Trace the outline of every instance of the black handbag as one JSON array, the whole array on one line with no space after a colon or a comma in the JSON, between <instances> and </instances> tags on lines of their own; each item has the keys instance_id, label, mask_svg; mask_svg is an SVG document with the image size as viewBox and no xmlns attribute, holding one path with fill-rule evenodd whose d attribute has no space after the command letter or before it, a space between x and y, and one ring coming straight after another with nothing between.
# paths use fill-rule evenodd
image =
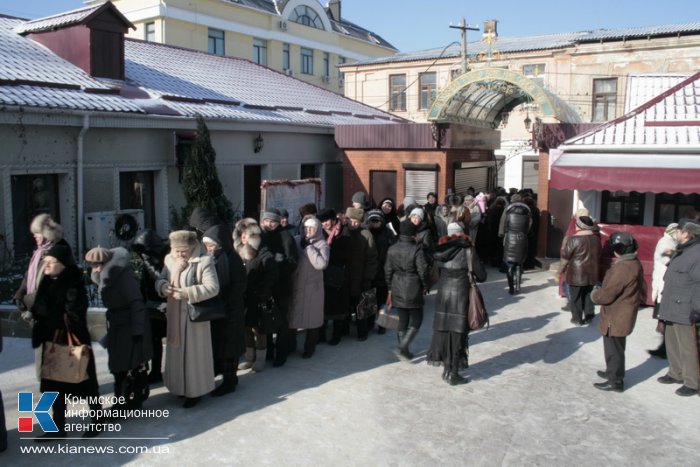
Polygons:
<instances>
[{"instance_id":1,"label":"black handbag","mask_svg":"<svg viewBox=\"0 0 700 467\"><path fill-rule=\"evenodd\" d=\"M377 313L378 309L376 293L376 288L372 288L362 293L361 298L357 306L356 311L356 319L364 319L371 316L375 315Z\"/></svg>"},{"instance_id":2,"label":"black handbag","mask_svg":"<svg viewBox=\"0 0 700 467\"><path fill-rule=\"evenodd\" d=\"M141 407L142 403L148 399L150 392L148 377L148 369L147 364L143 363L138 367L128 371L121 384L121 393L125 400L126 409L137 409Z\"/></svg>"},{"instance_id":3,"label":"black handbag","mask_svg":"<svg viewBox=\"0 0 700 467\"><path fill-rule=\"evenodd\" d=\"M259 318L258 331L263 334L271 334L277 331L281 321L280 311L272 297L267 302L258 304Z\"/></svg>"},{"instance_id":4,"label":"black handbag","mask_svg":"<svg viewBox=\"0 0 700 467\"><path fill-rule=\"evenodd\" d=\"M224 319L228 317L223 301L218 296L196 303L187 303L188 311L188 315L191 322L203 322Z\"/></svg>"}]
</instances>

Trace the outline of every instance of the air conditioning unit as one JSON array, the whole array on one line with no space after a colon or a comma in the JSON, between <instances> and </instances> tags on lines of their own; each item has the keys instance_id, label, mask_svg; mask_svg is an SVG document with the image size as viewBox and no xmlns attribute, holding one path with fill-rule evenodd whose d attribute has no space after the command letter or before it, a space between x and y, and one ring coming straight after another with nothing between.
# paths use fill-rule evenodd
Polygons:
<instances>
[{"instance_id":1,"label":"air conditioning unit","mask_svg":"<svg viewBox=\"0 0 700 467\"><path fill-rule=\"evenodd\" d=\"M330 77L328 76L322 76L322 78L321 78L324 83L329 83L330 79Z\"/></svg>"},{"instance_id":2,"label":"air conditioning unit","mask_svg":"<svg viewBox=\"0 0 700 467\"><path fill-rule=\"evenodd\" d=\"M280 29L286 31L288 27L288 25L286 21L282 20L278 23Z\"/></svg>"},{"instance_id":3,"label":"air conditioning unit","mask_svg":"<svg viewBox=\"0 0 700 467\"><path fill-rule=\"evenodd\" d=\"M293 76L293 74L294 74L292 69L284 69L285 74L289 76Z\"/></svg>"},{"instance_id":4,"label":"air conditioning unit","mask_svg":"<svg viewBox=\"0 0 700 467\"><path fill-rule=\"evenodd\" d=\"M144 211L141 209L124 209L126 210L93 212L85 214L85 244L88 249L100 246L107 248L113 248L119 246L128 247L136 236L140 232L144 229Z\"/></svg>"}]
</instances>

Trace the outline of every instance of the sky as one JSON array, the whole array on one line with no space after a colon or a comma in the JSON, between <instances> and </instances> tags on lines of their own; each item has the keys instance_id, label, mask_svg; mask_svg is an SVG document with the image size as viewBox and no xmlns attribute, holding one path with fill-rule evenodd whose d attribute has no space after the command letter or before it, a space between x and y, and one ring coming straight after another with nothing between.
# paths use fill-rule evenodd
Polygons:
<instances>
[{"instance_id":1,"label":"sky","mask_svg":"<svg viewBox=\"0 0 700 467\"><path fill-rule=\"evenodd\" d=\"M456 24L464 17L468 24L483 29L483 20L498 19L498 34L504 36L516 36L580 31L602 28L606 29L700 22L700 15L696 0L542 0L535 2L520 0L492 0L488 1L458 0L343 0L341 13L344 18L380 35L402 52L407 52L440 47L460 39L460 31L449 28L449 23ZM32 19L80 8L85 5L79 0L0 0L0 13ZM480 32L469 32L468 41L480 40ZM326 4L328 0L321 0L322 5Z\"/></svg>"}]
</instances>

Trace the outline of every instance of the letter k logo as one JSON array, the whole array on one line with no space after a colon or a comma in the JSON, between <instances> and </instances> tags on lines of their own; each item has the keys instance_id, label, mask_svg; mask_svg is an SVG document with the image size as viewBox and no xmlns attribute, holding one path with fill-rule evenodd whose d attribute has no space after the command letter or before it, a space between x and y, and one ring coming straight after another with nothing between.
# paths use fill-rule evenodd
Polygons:
<instances>
[{"instance_id":1,"label":"letter k logo","mask_svg":"<svg viewBox=\"0 0 700 467\"><path fill-rule=\"evenodd\" d=\"M20 392L18 395L18 412L29 412L34 414L43 432L58 432L58 428L52 418L48 413L58 396L58 392L46 392L42 394L36 406L33 405L33 393L29 392ZM19 417L18 422L18 432L33 432L33 420L31 416L29 417Z\"/></svg>"}]
</instances>

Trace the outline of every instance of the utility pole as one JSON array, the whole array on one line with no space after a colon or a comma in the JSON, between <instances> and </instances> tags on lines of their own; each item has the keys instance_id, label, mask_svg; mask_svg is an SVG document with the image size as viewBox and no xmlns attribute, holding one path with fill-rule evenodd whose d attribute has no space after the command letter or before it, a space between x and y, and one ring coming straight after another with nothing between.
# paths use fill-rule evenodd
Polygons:
<instances>
[{"instance_id":1,"label":"utility pole","mask_svg":"<svg viewBox=\"0 0 700 467\"><path fill-rule=\"evenodd\" d=\"M462 72L465 73L468 71L467 50L467 31L479 31L480 28L465 24L467 23L464 17L457 26L450 24L449 27L455 29L461 29L462 61Z\"/></svg>"}]
</instances>

